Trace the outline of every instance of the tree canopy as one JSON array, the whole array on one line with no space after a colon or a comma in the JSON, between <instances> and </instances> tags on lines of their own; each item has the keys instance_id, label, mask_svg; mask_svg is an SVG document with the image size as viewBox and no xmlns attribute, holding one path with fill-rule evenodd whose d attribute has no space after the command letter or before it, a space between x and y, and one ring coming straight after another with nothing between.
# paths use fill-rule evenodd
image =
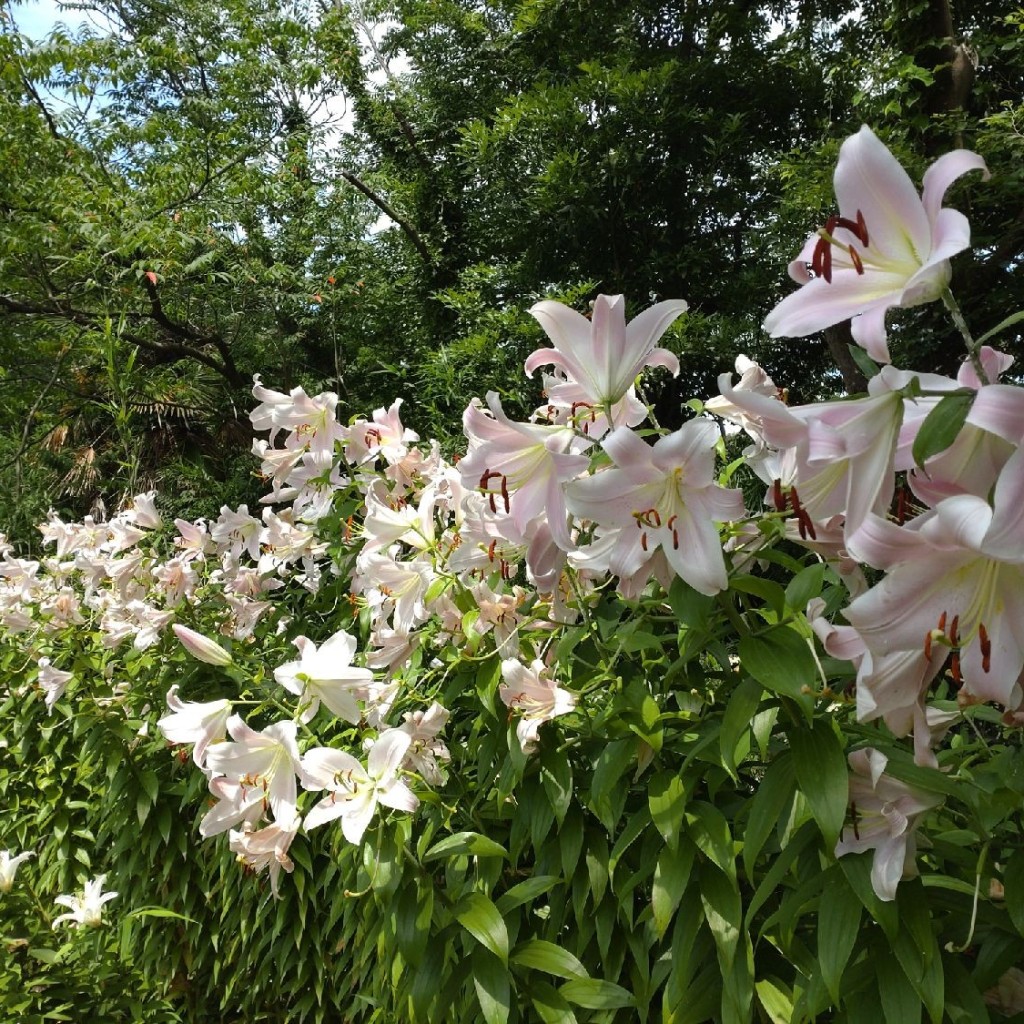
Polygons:
<instances>
[{"instance_id":1,"label":"tree canopy","mask_svg":"<svg viewBox=\"0 0 1024 1024\"><path fill-rule=\"evenodd\" d=\"M839 139L866 120L914 167L950 143L979 149L994 172L991 184L959 186L970 209L978 255L957 267L962 303L984 324L986 295L1015 268L1024 239L1018 115L1022 73L1020 19L998 3L775 3L420 0L331 4L104 2L75 6L90 19L73 31L59 25L42 41L18 34L16 5L3 11L0 133L7 172L0 188L0 382L10 427L0 456L28 523L51 501L118 503L124 494L109 470L127 464L132 484L173 476L184 507L201 510L206 480L239 473L223 455L252 375L337 389L350 415L414 394L427 412L422 429L447 441L457 434L459 411L471 394L505 388L540 335L525 310L544 295L585 307L599 293L624 293L634 311L659 298L685 297L692 311L669 339L684 367L678 381L653 383L660 417L679 423L687 398L706 395L741 351L759 359L795 392L810 396L811 368L838 390L862 386L842 329L798 341L768 339L759 320L788 287L783 266L831 208L830 172ZM956 352L939 320L899 345ZM515 387L506 400L526 412L539 397Z\"/></svg>"}]
</instances>

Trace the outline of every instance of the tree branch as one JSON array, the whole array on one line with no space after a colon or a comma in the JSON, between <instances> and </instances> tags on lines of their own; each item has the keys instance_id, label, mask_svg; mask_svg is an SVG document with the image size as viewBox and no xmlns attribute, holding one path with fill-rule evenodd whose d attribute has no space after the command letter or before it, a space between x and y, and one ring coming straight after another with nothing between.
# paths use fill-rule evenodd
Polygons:
<instances>
[{"instance_id":1,"label":"tree branch","mask_svg":"<svg viewBox=\"0 0 1024 1024\"><path fill-rule=\"evenodd\" d=\"M341 170L341 176L375 204L379 209L399 226L409 239L427 265L431 265L433 260L429 250L421 237L409 222L398 214L388 202L354 174L348 171Z\"/></svg>"}]
</instances>

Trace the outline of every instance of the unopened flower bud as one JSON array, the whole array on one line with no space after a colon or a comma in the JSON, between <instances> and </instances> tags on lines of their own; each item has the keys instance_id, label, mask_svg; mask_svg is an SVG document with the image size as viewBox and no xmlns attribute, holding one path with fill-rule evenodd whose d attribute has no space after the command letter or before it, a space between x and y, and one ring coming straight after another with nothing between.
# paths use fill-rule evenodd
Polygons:
<instances>
[{"instance_id":1,"label":"unopened flower bud","mask_svg":"<svg viewBox=\"0 0 1024 1024\"><path fill-rule=\"evenodd\" d=\"M177 638L190 654L198 660L208 664L223 667L233 664L231 655L218 644L206 636L179 624L174 624L172 628Z\"/></svg>"}]
</instances>

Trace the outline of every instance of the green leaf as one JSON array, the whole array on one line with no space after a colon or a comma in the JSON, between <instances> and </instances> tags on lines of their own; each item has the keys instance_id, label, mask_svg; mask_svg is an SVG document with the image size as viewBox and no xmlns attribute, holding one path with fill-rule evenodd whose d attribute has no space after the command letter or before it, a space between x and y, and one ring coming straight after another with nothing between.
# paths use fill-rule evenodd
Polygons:
<instances>
[{"instance_id":1,"label":"green leaf","mask_svg":"<svg viewBox=\"0 0 1024 1024\"><path fill-rule=\"evenodd\" d=\"M434 894L432 882L428 878L420 885L414 883L405 886L398 900L396 911L396 936L399 949L405 959L411 964L418 967L422 962L428 943L433 910Z\"/></svg>"},{"instance_id":2,"label":"green leaf","mask_svg":"<svg viewBox=\"0 0 1024 1024\"><path fill-rule=\"evenodd\" d=\"M975 391L971 390L967 393L952 393L942 398L923 420L913 443L912 454L916 465L921 468L928 459L950 447L956 439L963 427L976 395Z\"/></svg>"},{"instance_id":3,"label":"green leaf","mask_svg":"<svg viewBox=\"0 0 1024 1024\"><path fill-rule=\"evenodd\" d=\"M625 792L618 782L633 760L636 748L636 739L630 738L612 741L605 746L595 763L591 786L590 807L601 822L609 832L613 831L622 812Z\"/></svg>"},{"instance_id":4,"label":"green leaf","mask_svg":"<svg viewBox=\"0 0 1024 1024\"><path fill-rule=\"evenodd\" d=\"M507 1024L511 1010L510 985L510 978L507 968L484 949L476 949L472 959L472 973L474 986L485 1024Z\"/></svg>"},{"instance_id":5,"label":"green leaf","mask_svg":"<svg viewBox=\"0 0 1024 1024\"><path fill-rule=\"evenodd\" d=\"M509 945L508 933L502 917L490 899L478 892L471 892L462 898L454 909L453 914L462 926L506 965L508 961Z\"/></svg>"},{"instance_id":6,"label":"green leaf","mask_svg":"<svg viewBox=\"0 0 1024 1024\"><path fill-rule=\"evenodd\" d=\"M742 925L742 903L736 880L710 865L702 865L700 876L700 894L706 918L716 946L723 973L731 972Z\"/></svg>"},{"instance_id":7,"label":"green leaf","mask_svg":"<svg viewBox=\"0 0 1024 1024\"><path fill-rule=\"evenodd\" d=\"M541 875L529 878L512 887L495 901L496 908L503 916L517 907L530 902L548 891L559 882L559 877L554 875Z\"/></svg>"},{"instance_id":8,"label":"green leaf","mask_svg":"<svg viewBox=\"0 0 1024 1024\"><path fill-rule=\"evenodd\" d=\"M1006 909L1014 926L1020 934L1024 936L1024 849L1019 849L1008 860L1004 870L1003 879L1005 894Z\"/></svg>"},{"instance_id":9,"label":"green leaf","mask_svg":"<svg viewBox=\"0 0 1024 1024\"><path fill-rule=\"evenodd\" d=\"M899 930L899 923L897 909L894 903L879 900L872 887L871 878L872 857L870 853L845 855L837 860L851 887L873 919L881 926L890 942L894 942Z\"/></svg>"},{"instance_id":10,"label":"green leaf","mask_svg":"<svg viewBox=\"0 0 1024 1024\"><path fill-rule=\"evenodd\" d=\"M197 923L194 919L184 914L178 913L163 907L155 906L150 907L144 907L136 909L127 914L126 918L132 919L141 917L164 918L169 918L179 920L193 924Z\"/></svg>"},{"instance_id":11,"label":"green leaf","mask_svg":"<svg viewBox=\"0 0 1024 1024\"><path fill-rule=\"evenodd\" d=\"M780 585L770 580L745 574L730 577L729 584L730 590L738 591L760 597L769 607L777 619L781 619L785 605L785 594Z\"/></svg>"},{"instance_id":12,"label":"green leaf","mask_svg":"<svg viewBox=\"0 0 1024 1024\"><path fill-rule=\"evenodd\" d=\"M820 562L803 568L790 582L786 588L786 603L788 607L798 612L803 612L810 601L821 594L824 582L825 564Z\"/></svg>"},{"instance_id":13,"label":"green leaf","mask_svg":"<svg viewBox=\"0 0 1024 1024\"><path fill-rule=\"evenodd\" d=\"M564 999L571 1003L591 1009L615 1009L635 1006L634 996L624 988L609 981L587 978L568 981L560 987L558 991Z\"/></svg>"},{"instance_id":14,"label":"green leaf","mask_svg":"<svg viewBox=\"0 0 1024 1024\"><path fill-rule=\"evenodd\" d=\"M975 347L979 346L1007 328L1019 322L1024 319L1024 311L1020 311L1007 317L995 326L975 340Z\"/></svg>"},{"instance_id":15,"label":"green leaf","mask_svg":"<svg viewBox=\"0 0 1024 1024\"><path fill-rule=\"evenodd\" d=\"M698 801L691 804L686 816L689 834L699 849L733 881L736 877L736 867L732 836L728 821L719 809L706 802Z\"/></svg>"},{"instance_id":16,"label":"green leaf","mask_svg":"<svg viewBox=\"0 0 1024 1024\"><path fill-rule=\"evenodd\" d=\"M529 989L532 1004L543 1024L577 1024L577 1020L568 1003L553 986L537 979L531 979Z\"/></svg>"},{"instance_id":17,"label":"green leaf","mask_svg":"<svg viewBox=\"0 0 1024 1024\"><path fill-rule=\"evenodd\" d=\"M561 826L573 797L573 778L572 769L566 753L548 749L542 754L540 775L545 794L559 826Z\"/></svg>"},{"instance_id":18,"label":"green leaf","mask_svg":"<svg viewBox=\"0 0 1024 1024\"><path fill-rule=\"evenodd\" d=\"M824 836L828 849L832 850L838 841L846 815L849 796L848 770L842 744L831 721L817 718L811 728L794 727L789 734L798 784Z\"/></svg>"},{"instance_id":19,"label":"green leaf","mask_svg":"<svg viewBox=\"0 0 1024 1024\"><path fill-rule=\"evenodd\" d=\"M879 992L886 1024L920 1024L922 1004L918 996L895 957L885 948L876 949L875 963Z\"/></svg>"},{"instance_id":20,"label":"green leaf","mask_svg":"<svg viewBox=\"0 0 1024 1024\"><path fill-rule=\"evenodd\" d=\"M858 936L861 918L861 905L859 899L846 882L844 877L834 867L830 870L831 882L825 886L819 903L818 916L818 959L823 981L834 1003L838 1005L841 978Z\"/></svg>"},{"instance_id":21,"label":"green leaf","mask_svg":"<svg viewBox=\"0 0 1024 1024\"><path fill-rule=\"evenodd\" d=\"M564 979L589 977L587 970L579 960L572 953L553 943L542 939L531 939L516 947L510 957L510 962L516 965L543 971Z\"/></svg>"},{"instance_id":22,"label":"green leaf","mask_svg":"<svg viewBox=\"0 0 1024 1024\"><path fill-rule=\"evenodd\" d=\"M656 932L659 938L664 937L673 919L689 881L695 855L695 848L687 841L678 852L666 847L659 856L655 871L652 889L652 906Z\"/></svg>"},{"instance_id":23,"label":"green leaf","mask_svg":"<svg viewBox=\"0 0 1024 1024\"><path fill-rule=\"evenodd\" d=\"M880 372L880 366L874 362L863 348L855 344L848 344L848 349L855 363L867 379L870 380Z\"/></svg>"},{"instance_id":24,"label":"green leaf","mask_svg":"<svg viewBox=\"0 0 1024 1024\"><path fill-rule=\"evenodd\" d=\"M761 684L756 679L746 678L738 685L730 696L726 708L719 737L723 766L736 781L736 752L740 739L749 731L752 720L760 704L763 691Z\"/></svg>"},{"instance_id":25,"label":"green leaf","mask_svg":"<svg viewBox=\"0 0 1024 1024\"><path fill-rule=\"evenodd\" d=\"M793 999L781 982L776 979L772 978L756 982L755 988L759 1002L773 1024L790 1024L793 1020Z\"/></svg>"},{"instance_id":26,"label":"green leaf","mask_svg":"<svg viewBox=\"0 0 1024 1024\"><path fill-rule=\"evenodd\" d=\"M744 870L752 880L756 859L772 831L777 827L786 806L792 798L797 783L791 755L786 752L772 762L756 790L750 805L750 811L746 826L742 833Z\"/></svg>"},{"instance_id":27,"label":"green leaf","mask_svg":"<svg viewBox=\"0 0 1024 1024\"><path fill-rule=\"evenodd\" d=\"M944 973L945 995L945 1011L952 1024L988 1024L991 1019L988 1009L970 973L963 964L961 955L944 954L942 958Z\"/></svg>"},{"instance_id":28,"label":"green leaf","mask_svg":"<svg viewBox=\"0 0 1024 1024\"><path fill-rule=\"evenodd\" d=\"M787 626L777 626L758 636L743 636L738 643L738 654L742 667L772 693L806 700L805 694L816 686L818 680L816 664L807 640Z\"/></svg>"},{"instance_id":29,"label":"green leaf","mask_svg":"<svg viewBox=\"0 0 1024 1024\"><path fill-rule=\"evenodd\" d=\"M687 796L682 780L676 773L665 771L653 776L648 785L648 799L651 816L657 829L670 849L676 849L678 844L687 802Z\"/></svg>"},{"instance_id":30,"label":"green leaf","mask_svg":"<svg viewBox=\"0 0 1024 1024\"><path fill-rule=\"evenodd\" d=\"M481 857L500 857L508 859L508 853L501 845L485 836L472 832L460 832L442 839L427 851L423 858L424 862L452 856L469 855Z\"/></svg>"}]
</instances>

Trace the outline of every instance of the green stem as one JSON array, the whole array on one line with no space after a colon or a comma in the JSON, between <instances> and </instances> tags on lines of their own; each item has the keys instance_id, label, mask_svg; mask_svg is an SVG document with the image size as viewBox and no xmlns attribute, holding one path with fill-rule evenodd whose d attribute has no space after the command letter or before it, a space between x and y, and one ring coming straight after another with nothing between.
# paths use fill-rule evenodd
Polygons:
<instances>
[{"instance_id":1,"label":"green stem","mask_svg":"<svg viewBox=\"0 0 1024 1024\"><path fill-rule=\"evenodd\" d=\"M959 306L948 286L942 291L942 299L954 323L964 339L970 359L980 382L985 386L990 383L981 361L979 350L980 346L974 339Z\"/></svg>"}]
</instances>

